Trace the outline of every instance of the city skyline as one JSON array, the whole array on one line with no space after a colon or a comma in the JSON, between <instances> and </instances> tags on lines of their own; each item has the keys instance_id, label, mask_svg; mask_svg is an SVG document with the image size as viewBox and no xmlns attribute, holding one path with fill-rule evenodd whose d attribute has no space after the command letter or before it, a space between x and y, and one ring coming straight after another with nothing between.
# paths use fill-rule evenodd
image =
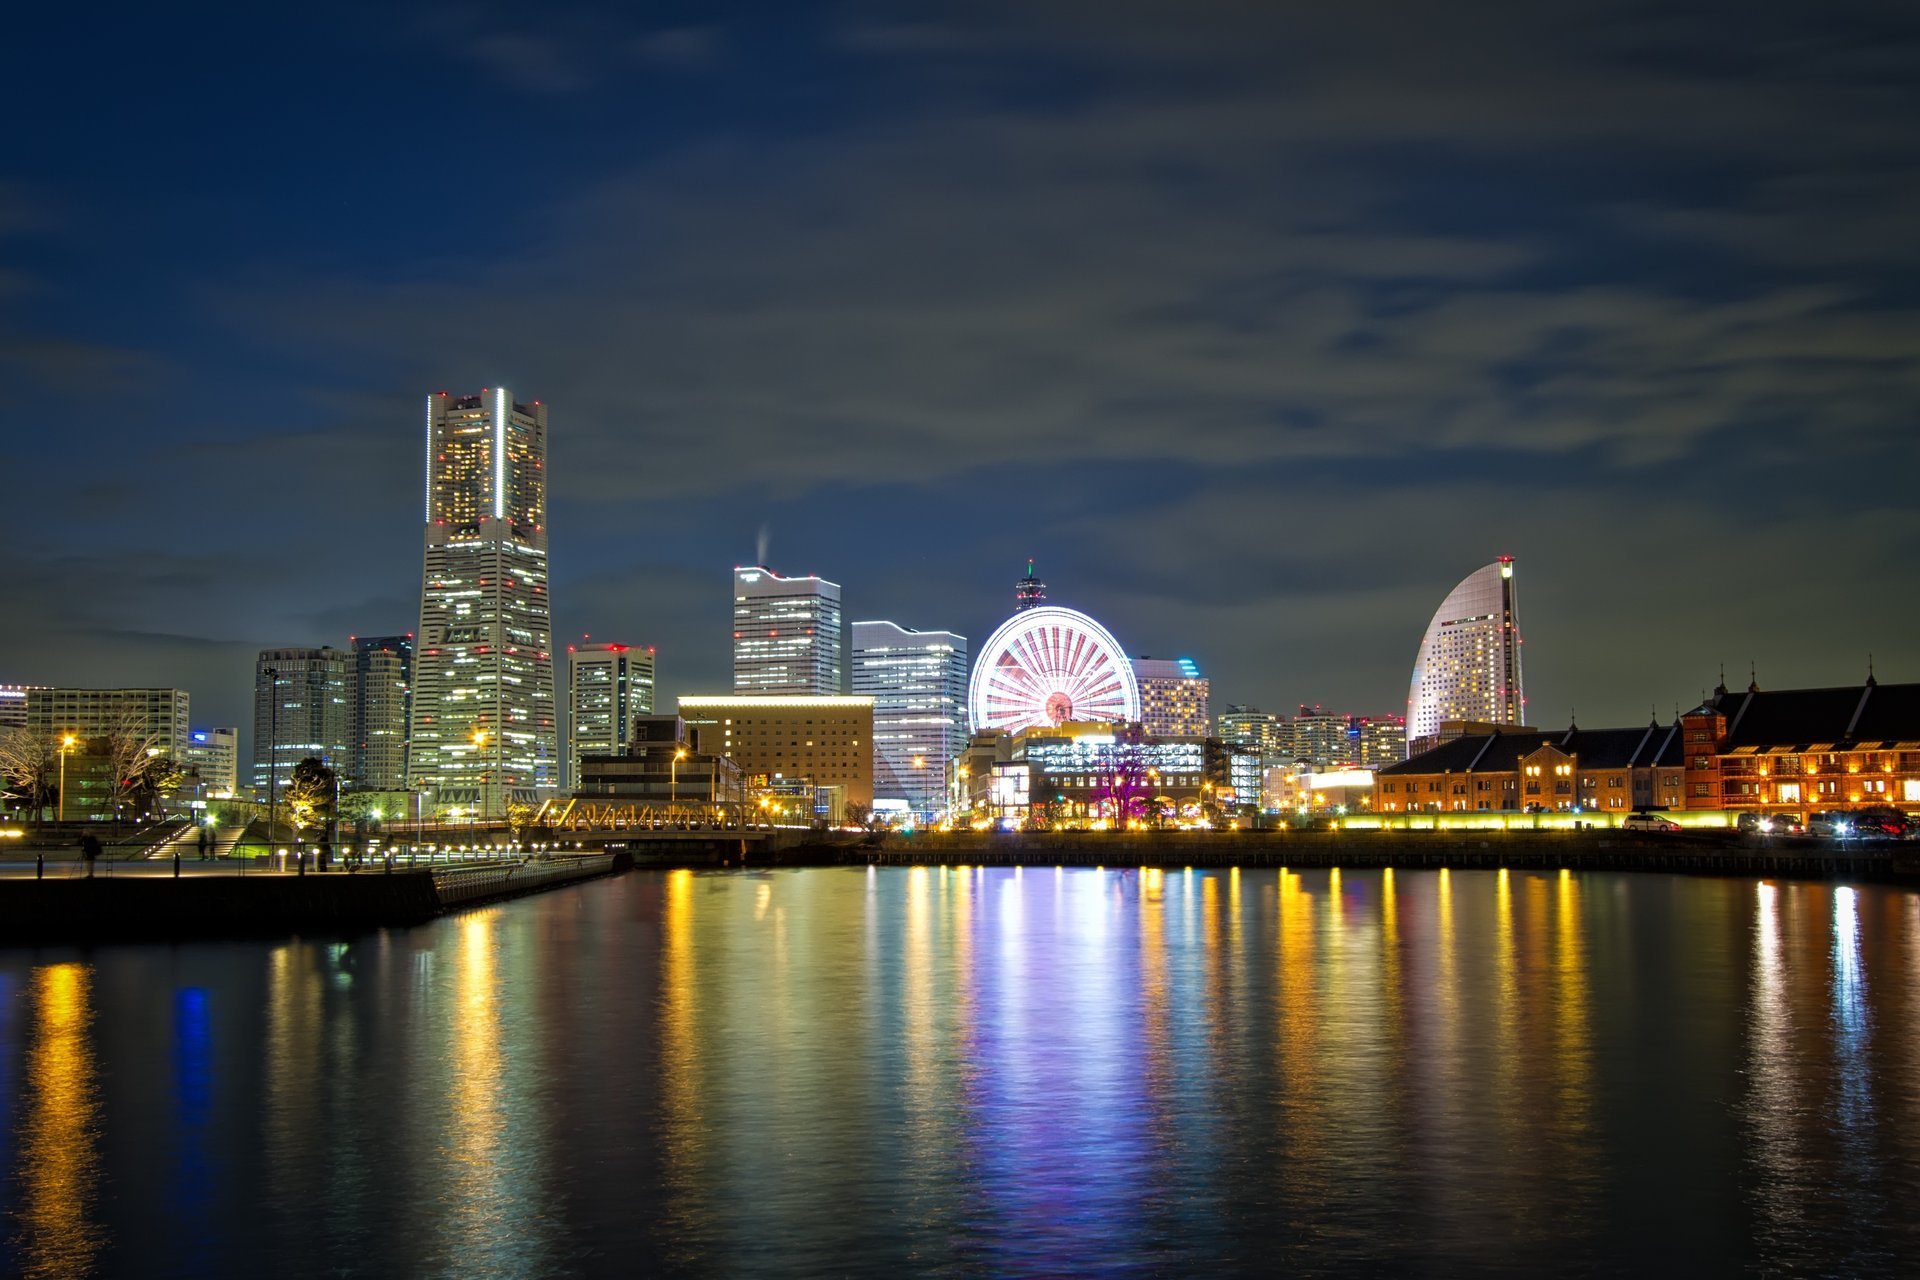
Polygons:
<instances>
[{"instance_id":1,"label":"city skyline","mask_svg":"<svg viewBox=\"0 0 1920 1280\"><path fill-rule=\"evenodd\" d=\"M415 629L416 396L430 387L524 386L565 407L554 500L556 635L590 631L657 646L670 692L728 688L716 570L757 558L847 583L849 609L984 637L1002 616L1003 582L1033 555L1055 601L1097 615L1135 652L1195 657L1221 702L1394 710L1436 590L1497 553L1525 562L1533 719L1625 723L1696 700L1721 667L1784 688L1920 670L1920 601L1887 583L1920 549L1920 516L1897 479L1911 470L1915 297L1904 18L1852 3L1738 26L1679 12L1652 24L1598 3L1555 14L1406 7L1388 23L1302 5L1098 15L1047 3L908 22L837 6L759 6L687 26L562 4L529 17L480 2L451 20L359 6L264 15L252 26L49 10L23 28L21 94L47 116L0 165L0 341L17 422L19 564L0 641L0 682L187 687L205 723L247 725L253 653ZM446 178L480 170L514 174L514 201L449 201ZM293 555L286 539L311 524L328 528L327 556ZM126 96L156 59L199 70Z\"/></svg>"}]
</instances>

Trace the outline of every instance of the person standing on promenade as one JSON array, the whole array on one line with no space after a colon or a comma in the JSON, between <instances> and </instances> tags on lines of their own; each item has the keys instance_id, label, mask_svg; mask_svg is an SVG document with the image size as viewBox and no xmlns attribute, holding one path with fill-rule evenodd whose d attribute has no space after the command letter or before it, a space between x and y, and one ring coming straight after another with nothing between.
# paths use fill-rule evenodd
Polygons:
<instances>
[{"instance_id":1,"label":"person standing on promenade","mask_svg":"<svg viewBox=\"0 0 1920 1280\"><path fill-rule=\"evenodd\" d=\"M82 835L80 843L82 854L86 867L86 875L89 879L93 878L96 861L101 856L102 848L99 841L90 831Z\"/></svg>"}]
</instances>

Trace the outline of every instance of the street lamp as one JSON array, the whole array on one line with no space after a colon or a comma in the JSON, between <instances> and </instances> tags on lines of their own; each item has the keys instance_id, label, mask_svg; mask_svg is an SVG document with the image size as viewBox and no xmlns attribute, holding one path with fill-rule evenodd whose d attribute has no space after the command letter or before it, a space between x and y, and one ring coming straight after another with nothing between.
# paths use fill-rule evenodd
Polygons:
<instances>
[{"instance_id":1,"label":"street lamp","mask_svg":"<svg viewBox=\"0 0 1920 1280\"><path fill-rule=\"evenodd\" d=\"M474 810L474 820L477 822L483 813L491 812L487 802L487 787L490 780L491 768L482 771L480 779L480 789L479 801ZM483 726L473 730L471 740L477 755L484 750L489 734Z\"/></svg>"},{"instance_id":2,"label":"street lamp","mask_svg":"<svg viewBox=\"0 0 1920 1280\"><path fill-rule=\"evenodd\" d=\"M64 781L66 758L78 741L76 735L68 733L63 736L59 752L60 764L58 814L58 821L64 825L66 792Z\"/></svg>"}]
</instances>

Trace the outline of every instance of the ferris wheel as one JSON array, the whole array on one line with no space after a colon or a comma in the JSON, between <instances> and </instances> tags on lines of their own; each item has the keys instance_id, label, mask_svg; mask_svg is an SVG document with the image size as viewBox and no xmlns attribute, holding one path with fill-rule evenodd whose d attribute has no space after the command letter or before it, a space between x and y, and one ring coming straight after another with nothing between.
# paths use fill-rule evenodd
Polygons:
<instances>
[{"instance_id":1,"label":"ferris wheel","mask_svg":"<svg viewBox=\"0 0 1920 1280\"><path fill-rule=\"evenodd\" d=\"M1055 605L1019 611L992 634L978 654L969 683L968 705L972 729L1008 731L1075 721L1131 722L1141 719L1140 699L1132 665L1109 632L1087 615Z\"/></svg>"}]
</instances>

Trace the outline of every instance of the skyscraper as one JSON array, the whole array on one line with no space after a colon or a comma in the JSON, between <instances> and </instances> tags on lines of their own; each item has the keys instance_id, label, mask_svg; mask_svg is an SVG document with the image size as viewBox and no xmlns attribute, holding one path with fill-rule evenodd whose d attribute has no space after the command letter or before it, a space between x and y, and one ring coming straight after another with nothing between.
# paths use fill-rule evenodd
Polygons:
<instances>
[{"instance_id":1,"label":"skyscraper","mask_svg":"<svg viewBox=\"0 0 1920 1280\"><path fill-rule=\"evenodd\" d=\"M1191 658L1171 660L1142 656L1131 661L1139 691L1143 731L1151 735L1165 737L1207 737L1211 728L1208 704L1210 687Z\"/></svg>"},{"instance_id":2,"label":"skyscraper","mask_svg":"<svg viewBox=\"0 0 1920 1280\"><path fill-rule=\"evenodd\" d=\"M852 683L854 695L873 698L873 792L876 801L904 799L915 816L928 821L943 807L947 766L966 744L967 640L948 631L917 631L886 621L864 621L852 623Z\"/></svg>"},{"instance_id":3,"label":"skyscraper","mask_svg":"<svg viewBox=\"0 0 1920 1280\"><path fill-rule=\"evenodd\" d=\"M785 578L762 566L745 566L734 569L733 647L735 695L840 696L843 690L841 586L816 576Z\"/></svg>"},{"instance_id":4,"label":"skyscraper","mask_svg":"<svg viewBox=\"0 0 1920 1280\"><path fill-rule=\"evenodd\" d=\"M436 810L461 809L498 816L509 799L536 804L555 793L559 769L548 588L547 479L547 410L540 402L520 403L503 387L468 396L431 395L427 398L423 588L414 672L409 751L411 785L431 789Z\"/></svg>"},{"instance_id":5,"label":"skyscraper","mask_svg":"<svg viewBox=\"0 0 1920 1280\"><path fill-rule=\"evenodd\" d=\"M349 692L353 754L347 773L355 785L368 790L399 791L407 789L408 745L414 641L412 635L351 638L353 661Z\"/></svg>"},{"instance_id":6,"label":"skyscraper","mask_svg":"<svg viewBox=\"0 0 1920 1280\"><path fill-rule=\"evenodd\" d=\"M1016 583L1016 612L1040 606L1046 601L1046 584L1035 576L1034 561L1029 559L1025 576Z\"/></svg>"},{"instance_id":7,"label":"skyscraper","mask_svg":"<svg viewBox=\"0 0 1920 1280\"><path fill-rule=\"evenodd\" d=\"M623 755L630 744L634 717L654 712L654 649L618 644L599 643L568 646L568 784L577 791L580 785L582 755Z\"/></svg>"},{"instance_id":8,"label":"skyscraper","mask_svg":"<svg viewBox=\"0 0 1920 1280\"><path fill-rule=\"evenodd\" d=\"M1414 663L1408 703L1406 734L1410 752L1423 739L1436 736L1443 721L1471 721L1489 724L1523 724L1525 716L1519 628L1517 624L1513 558L1504 556L1467 576L1451 591L1431 619Z\"/></svg>"},{"instance_id":9,"label":"skyscraper","mask_svg":"<svg viewBox=\"0 0 1920 1280\"><path fill-rule=\"evenodd\" d=\"M285 647L260 650L256 665L252 784L261 797L268 795L270 770L273 790L283 791L292 772L302 759L314 757L345 775L351 764L351 713L347 691L353 659L348 652L330 647L310 648Z\"/></svg>"}]
</instances>

